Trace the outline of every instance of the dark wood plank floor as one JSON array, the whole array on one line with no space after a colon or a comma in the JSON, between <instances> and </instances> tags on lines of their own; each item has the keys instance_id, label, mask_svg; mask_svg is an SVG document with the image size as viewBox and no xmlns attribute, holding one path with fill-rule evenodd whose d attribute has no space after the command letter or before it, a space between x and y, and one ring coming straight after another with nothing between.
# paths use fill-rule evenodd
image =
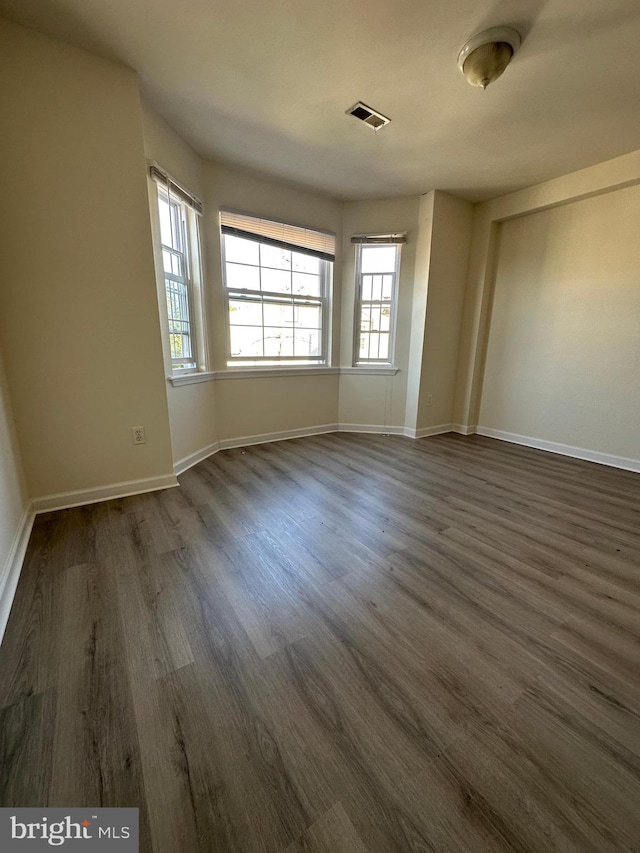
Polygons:
<instances>
[{"instance_id":1,"label":"dark wood plank floor","mask_svg":"<svg viewBox=\"0 0 640 853\"><path fill-rule=\"evenodd\" d=\"M342 853L421 851L640 851L640 476L481 438L447 435L413 442L404 438L339 434L224 451L183 474L180 488L41 516L37 519L0 658L1 805L139 806L143 852L240 851Z\"/></svg>"}]
</instances>

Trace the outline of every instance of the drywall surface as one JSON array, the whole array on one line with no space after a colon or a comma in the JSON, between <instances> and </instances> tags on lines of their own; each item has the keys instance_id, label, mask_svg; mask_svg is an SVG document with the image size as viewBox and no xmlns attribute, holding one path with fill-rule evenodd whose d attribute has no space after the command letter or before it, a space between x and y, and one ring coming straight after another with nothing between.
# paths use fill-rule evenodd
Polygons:
<instances>
[{"instance_id":1,"label":"drywall surface","mask_svg":"<svg viewBox=\"0 0 640 853\"><path fill-rule=\"evenodd\" d=\"M399 372L392 376L366 375L364 368L361 375L345 374L340 377L340 423L391 426L404 426L412 319L412 306L420 197L405 198L344 203L343 240L344 260L342 280L342 324L340 346L340 364L347 367L353 365L355 290L355 267L356 247L349 242L353 234L407 231L407 243L402 247L396 325L394 364Z\"/></svg>"},{"instance_id":2,"label":"drywall surface","mask_svg":"<svg viewBox=\"0 0 640 853\"><path fill-rule=\"evenodd\" d=\"M636 460L640 458L640 244L637 231L640 220L640 187L636 185L501 223L494 290L479 420L483 427Z\"/></svg>"},{"instance_id":3,"label":"drywall surface","mask_svg":"<svg viewBox=\"0 0 640 853\"><path fill-rule=\"evenodd\" d=\"M0 295L0 333L29 492L31 498L165 475L172 471L169 425L163 371L137 78L132 71L14 25L0 21L0 75L3 80L0 107L7 120L0 138L2 181L0 248L5 279ZM134 447L130 427L144 424L148 443Z\"/></svg>"},{"instance_id":4,"label":"drywall surface","mask_svg":"<svg viewBox=\"0 0 640 853\"><path fill-rule=\"evenodd\" d=\"M216 382L217 421L220 441L233 440L244 437L269 436L274 433L285 433L328 425L335 425L337 421L338 374L248 378L236 378Z\"/></svg>"},{"instance_id":5,"label":"drywall surface","mask_svg":"<svg viewBox=\"0 0 640 853\"><path fill-rule=\"evenodd\" d=\"M436 191L431 191L420 196L418 220L411 316L407 333L409 350L407 370L405 425L409 430L418 430L418 414L423 366L423 353L425 342L425 332L427 320L427 308L433 232L433 223Z\"/></svg>"},{"instance_id":6,"label":"drywall surface","mask_svg":"<svg viewBox=\"0 0 640 853\"><path fill-rule=\"evenodd\" d=\"M180 461L216 444L218 440L217 405L215 382L206 382L174 387L167 383L167 396L171 428L171 439L174 465Z\"/></svg>"},{"instance_id":7,"label":"drywall surface","mask_svg":"<svg viewBox=\"0 0 640 853\"><path fill-rule=\"evenodd\" d=\"M142 106L142 116L145 154L148 161L155 162L189 191L201 199L204 193L203 170L203 161L168 123L143 101Z\"/></svg>"},{"instance_id":8,"label":"drywall surface","mask_svg":"<svg viewBox=\"0 0 640 853\"><path fill-rule=\"evenodd\" d=\"M13 567L13 558L22 529L29 504L18 443L13 420L12 410L2 357L0 352L0 638L4 627L4 619L8 613L9 600L5 602L3 594Z\"/></svg>"},{"instance_id":9,"label":"drywall surface","mask_svg":"<svg viewBox=\"0 0 640 853\"><path fill-rule=\"evenodd\" d=\"M431 246L428 269L427 305L417 419L417 430L453 423L453 409L455 394L459 345L468 268L468 260L473 218L473 207L469 202L437 190L434 194L431 233Z\"/></svg>"},{"instance_id":10,"label":"drywall surface","mask_svg":"<svg viewBox=\"0 0 640 853\"><path fill-rule=\"evenodd\" d=\"M500 223L517 217L586 199L640 184L640 150L475 206L469 258L469 270L465 295L463 322L461 334L454 408L454 422L471 428L478 423L483 371L496 266Z\"/></svg>"}]
</instances>

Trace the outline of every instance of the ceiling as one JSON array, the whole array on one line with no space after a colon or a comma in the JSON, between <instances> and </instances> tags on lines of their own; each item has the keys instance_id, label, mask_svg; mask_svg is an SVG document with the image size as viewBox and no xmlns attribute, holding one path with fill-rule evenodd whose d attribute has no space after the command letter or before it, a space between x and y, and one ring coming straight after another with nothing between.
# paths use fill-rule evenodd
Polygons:
<instances>
[{"instance_id":1,"label":"ceiling","mask_svg":"<svg viewBox=\"0 0 640 853\"><path fill-rule=\"evenodd\" d=\"M475 201L497 196L640 148L640 2L633 0L431 0L261 0L0 0L0 15L130 66L139 74L143 96L198 153L210 159L235 164L344 199L393 197L443 189ZM523 45L502 77L485 91L468 86L456 66L457 53L469 35L493 25L513 25L523 36ZM376 132L344 112L359 99L391 118L392 124Z\"/></svg>"}]
</instances>

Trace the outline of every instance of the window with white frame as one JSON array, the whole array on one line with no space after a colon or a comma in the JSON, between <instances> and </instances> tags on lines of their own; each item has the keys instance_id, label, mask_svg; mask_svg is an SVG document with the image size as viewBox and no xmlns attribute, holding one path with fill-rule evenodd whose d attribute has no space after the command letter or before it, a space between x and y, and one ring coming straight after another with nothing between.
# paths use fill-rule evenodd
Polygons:
<instances>
[{"instance_id":1,"label":"window with white frame","mask_svg":"<svg viewBox=\"0 0 640 853\"><path fill-rule=\"evenodd\" d=\"M354 347L354 364L393 364L395 322L401 245L406 239L406 235L355 235L351 241L357 244L356 255L356 301Z\"/></svg>"},{"instance_id":2,"label":"window with white frame","mask_svg":"<svg viewBox=\"0 0 640 853\"><path fill-rule=\"evenodd\" d=\"M197 371L204 361L204 336L201 297L201 277L199 247L198 216L202 209L200 202L171 179L157 167L151 166L151 175L157 183L157 195L160 250L166 307L167 334L172 374Z\"/></svg>"},{"instance_id":3,"label":"window with white frame","mask_svg":"<svg viewBox=\"0 0 640 853\"><path fill-rule=\"evenodd\" d=\"M223 270L227 311L227 366L285 366L324 365L328 363L329 307L336 236L328 233L228 211L220 211L223 258Z\"/></svg>"}]
</instances>

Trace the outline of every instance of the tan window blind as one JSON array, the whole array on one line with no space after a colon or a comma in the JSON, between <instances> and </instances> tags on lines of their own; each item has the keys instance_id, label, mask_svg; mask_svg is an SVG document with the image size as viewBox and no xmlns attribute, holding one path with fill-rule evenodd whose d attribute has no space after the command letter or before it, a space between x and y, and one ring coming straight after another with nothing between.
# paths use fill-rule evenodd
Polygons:
<instances>
[{"instance_id":1,"label":"tan window blind","mask_svg":"<svg viewBox=\"0 0 640 853\"><path fill-rule=\"evenodd\" d=\"M166 187L169 193L173 196L179 199L193 209L196 213L201 215L203 212L203 205L201 201L182 186L160 167L155 163L149 164L149 172L152 179L162 186Z\"/></svg>"},{"instance_id":2,"label":"tan window blind","mask_svg":"<svg viewBox=\"0 0 640 853\"><path fill-rule=\"evenodd\" d=\"M246 239L250 239L319 257L325 260L333 261L335 257L335 235L331 233L284 223L272 220L225 210L220 211L220 220L222 233Z\"/></svg>"}]
</instances>

